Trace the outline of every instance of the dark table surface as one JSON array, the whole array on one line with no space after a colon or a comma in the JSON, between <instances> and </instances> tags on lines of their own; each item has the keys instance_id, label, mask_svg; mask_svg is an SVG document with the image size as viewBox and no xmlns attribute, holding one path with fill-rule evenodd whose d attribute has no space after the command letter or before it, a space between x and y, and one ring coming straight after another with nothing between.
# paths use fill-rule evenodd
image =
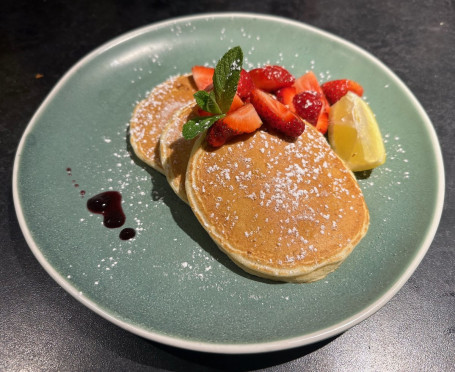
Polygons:
<instances>
[{"instance_id":1,"label":"dark table surface","mask_svg":"<svg viewBox=\"0 0 455 372\"><path fill-rule=\"evenodd\" d=\"M0 224L0 370L14 371L61 370L87 371L114 370L134 371L145 370L244 370L379 371L455 371L455 252L454 248L455 198L455 113L455 3L450 0L406 1L335 1L215 0L186 1L136 0L126 1L102 0L98 1L8 0L0 5L0 180L0 209L2 218ZM371 317L337 337L317 344L286 351L246 356L226 356L187 351L151 342L117 327L85 307L62 289L50 278L31 253L18 225L12 199L12 170L16 147L33 113L64 73L83 56L105 42L135 28L177 16L218 11L240 11L279 15L307 23L345 38L370 52L384 62L408 85L429 115L435 127L443 152L446 176L446 196L441 222L431 247L417 270L393 299Z\"/></svg>"}]
</instances>

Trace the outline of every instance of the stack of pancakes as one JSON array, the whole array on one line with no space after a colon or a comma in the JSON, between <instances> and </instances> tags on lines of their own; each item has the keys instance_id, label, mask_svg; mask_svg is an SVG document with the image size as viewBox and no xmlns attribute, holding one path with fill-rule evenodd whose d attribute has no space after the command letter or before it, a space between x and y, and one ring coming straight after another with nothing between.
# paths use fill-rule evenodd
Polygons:
<instances>
[{"instance_id":1,"label":"stack of pancakes","mask_svg":"<svg viewBox=\"0 0 455 372\"><path fill-rule=\"evenodd\" d=\"M329 146L325 138L312 125L307 125L303 134L292 140L274 132L261 129L251 134L238 137L219 148L214 149L207 145L204 134L193 140L187 140L182 137L182 127L196 111L193 95L197 89L190 75L172 78L156 87L145 100L137 105L130 123L130 141L137 156L151 166L166 175L170 185L180 198L189 204L200 222L222 251L247 272L268 279L291 282L309 282L321 279L334 270L343 262L367 231L369 222L369 213L361 191L353 174Z\"/></svg>"}]
</instances>

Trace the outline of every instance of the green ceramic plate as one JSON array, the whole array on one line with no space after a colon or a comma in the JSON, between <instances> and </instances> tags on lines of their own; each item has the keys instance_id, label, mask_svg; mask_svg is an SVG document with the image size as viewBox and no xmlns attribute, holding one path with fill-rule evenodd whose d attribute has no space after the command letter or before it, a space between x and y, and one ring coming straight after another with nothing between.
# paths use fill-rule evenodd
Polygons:
<instances>
[{"instance_id":1,"label":"green ceramic plate","mask_svg":"<svg viewBox=\"0 0 455 372\"><path fill-rule=\"evenodd\" d=\"M184 348L220 353L249 353L285 349L318 341L340 333L374 313L394 295L412 274L428 249L436 231L443 205L444 177L440 148L431 122L408 88L383 64L361 49L337 37L300 23L280 18L249 14L212 14L177 19L148 26L119 37L95 50L70 69L48 96L30 122L19 145L14 170L14 200L21 228L31 249L44 268L61 286L86 306L117 325L146 338ZM199 224L188 207L173 193L162 175L134 160L127 143L128 122L134 106L154 86L172 75L188 72L194 64L214 64L227 49L236 45L243 47L247 69L266 63L284 65L297 76L312 68L322 81L345 77L361 82L382 129L388 154L387 163L373 172L370 178L360 181L371 215L371 226L366 237L341 267L322 281L311 284L279 284L261 280L244 273L220 252ZM89 197L108 189L122 192L126 226L136 229L136 238L125 241L119 239L119 229L105 229L99 215L90 214L85 205Z\"/></svg>"}]
</instances>

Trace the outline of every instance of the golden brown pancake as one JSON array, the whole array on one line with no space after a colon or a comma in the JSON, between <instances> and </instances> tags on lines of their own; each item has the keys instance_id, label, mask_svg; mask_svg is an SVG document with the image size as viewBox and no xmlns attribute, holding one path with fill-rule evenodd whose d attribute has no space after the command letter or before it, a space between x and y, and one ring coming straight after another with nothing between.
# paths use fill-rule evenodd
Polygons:
<instances>
[{"instance_id":1,"label":"golden brown pancake","mask_svg":"<svg viewBox=\"0 0 455 372\"><path fill-rule=\"evenodd\" d=\"M155 87L148 96L148 97L137 104L130 121L130 142L136 155L143 161L155 169L163 173L163 168L160 160L159 145L159 141L162 130L173 114L177 110L190 102L194 102L193 94L197 91L195 84L191 75L173 77Z\"/></svg>"},{"instance_id":2,"label":"golden brown pancake","mask_svg":"<svg viewBox=\"0 0 455 372\"><path fill-rule=\"evenodd\" d=\"M182 108L176 111L163 130L160 139L160 156L164 172L171 187L182 200L188 203L185 187L185 179L188 162L192 151L193 146L197 138L190 140L186 140L182 135L182 130L183 126L195 112L196 105L193 103L189 103Z\"/></svg>"},{"instance_id":3,"label":"golden brown pancake","mask_svg":"<svg viewBox=\"0 0 455 372\"><path fill-rule=\"evenodd\" d=\"M188 166L186 178L186 190L190 204L196 216L220 248L238 265L248 272L269 279L292 282L309 282L321 279L337 268L350 253L367 231L369 222L369 214L361 191L354 176L329 146L325 138L311 125L307 125L305 132L292 143L277 134L260 130L251 135L246 135L215 150L210 149L202 136L195 144Z\"/></svg>"}]
</instances>

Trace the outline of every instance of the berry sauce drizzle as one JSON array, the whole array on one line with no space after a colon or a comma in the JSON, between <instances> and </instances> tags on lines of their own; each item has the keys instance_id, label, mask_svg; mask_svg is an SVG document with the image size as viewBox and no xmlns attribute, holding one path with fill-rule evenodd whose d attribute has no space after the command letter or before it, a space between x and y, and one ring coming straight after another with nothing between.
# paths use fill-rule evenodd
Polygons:
<instances>
[{"instance_id":1,"label":"berry sauce drizzle","mask_svg":"<svg viewBox=\"0 0 455 372\"><path fill-rule=\"evenodd\" d=\"M94 196L87 201L87 207L90 212L103 215L103 224L108 228L116 228L121 226L125 223L126 217L121 206L122 197L120 193L116 191L107 191ZM119 238L122 240L128 240L134 238L136 234L135 228L125 228L120 231ZM72 176L72 169L67 166L66 171L68 176ZM73 178L72 183L75 188L79 188L79 184ZM86 191L84 190L80 190L81 197L84 198Z\"/></svg>"},{"instance_id":2,"label":"berry sauce drizzle","mask_svg":"<svg viewBox=\"0 0 455 372\"><path fill-rule=\"evenodd\" d=\"M87 207L90 212L103 215L103 224L108 228L116 228L121 226L125 223L126 217L121 206L122 197L120 193L116 191L107 191L94 196L87 201ZM136 234L135 230L132 228L124 228L119 235L120 240L128 240L134 238Z\"/></svg>"},{"instance_id":3,"label":"berry sauce drizzle","mask_svg":"<svg viewBox=\"0 0 455 372\"><path fill-rule=\"evenodd\" d=\"M121 204L122 197L120 193L116 191L107 191L94 196L87 201L87 207L91 213L102 214L104 218L103 223L107 228L116 228L121 226L125 223L126 217L122 209Z\"/></svg>"},{"instance_id":4,"label":"berry sauce drizzle","mask_svg":"<svg viewBox=\"0 0 455 372\"><path fill-rule=\"evenodd\" d=\"M87 201L87 207L90 212L103 215L103 224L108 228L117 228L121 226L125 223L126 217L121 206L122 196L118 191L107 191L94 196ZM135 228L125 228L120 231L119 238L122 240L128 240L134 238L136 234ZM72 176L72 169L68 167L66 170L67 176ZM73 178L72 183L74 187L79 188L79 184ZM80 194L83 199L86 193L85 190L80 190Z\"/></svg>"}]
</instances>

